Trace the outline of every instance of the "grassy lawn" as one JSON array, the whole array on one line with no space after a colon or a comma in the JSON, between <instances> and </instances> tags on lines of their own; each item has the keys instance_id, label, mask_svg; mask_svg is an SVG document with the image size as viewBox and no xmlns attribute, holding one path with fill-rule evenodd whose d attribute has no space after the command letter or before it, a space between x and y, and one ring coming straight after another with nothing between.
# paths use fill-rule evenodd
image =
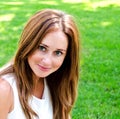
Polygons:
<instances>
[{"instance_id":1,"label":"grassy lawn","mask_svg":"<svg viewBox=\"0 0 120 119\"><path fill-rule=\"evenodd\" d=\"M120 119L120 0L103 0L105 1L100 0L14 0L11 3L10 0L1 0L0 3L0 66L6 63L14 55L21 32L26 22L31 15L37 11L44 8L54 8L63 10L75 16L75 18L81 33L81 39L82 37L81 44L82 48L81 53L81 66L79 87L79 91L77 100L73 110L72 115L73 119ZM85 1L81 3L80 1Z\"/></svg>"}]
</instances>

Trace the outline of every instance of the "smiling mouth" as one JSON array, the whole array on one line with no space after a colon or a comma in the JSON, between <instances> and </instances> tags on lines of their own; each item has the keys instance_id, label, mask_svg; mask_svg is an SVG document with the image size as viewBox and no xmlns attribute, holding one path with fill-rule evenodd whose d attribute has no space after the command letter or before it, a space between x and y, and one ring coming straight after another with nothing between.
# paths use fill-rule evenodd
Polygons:
<instances>
[{"instance_id":1,"label":"smiling mouth","mask_svg":"<svg viewBox=\"0 0 120 119\"><path fill-rule=\"evenodd\" d=\"M47 71L51 69L40 65L38 65L39 69L43 71Z\"/></svg>"}]
</instances>

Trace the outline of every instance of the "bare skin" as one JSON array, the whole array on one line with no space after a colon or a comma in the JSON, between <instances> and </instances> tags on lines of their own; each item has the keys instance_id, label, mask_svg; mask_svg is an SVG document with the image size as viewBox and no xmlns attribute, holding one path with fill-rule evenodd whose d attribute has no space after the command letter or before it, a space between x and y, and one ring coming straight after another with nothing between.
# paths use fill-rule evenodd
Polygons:
<instances>
[{"instance_id":1,"label":"bare skin","mask_svg":"<svg viewBox=\"0 0 120 119\"><path fill-rule=\"evenodd\" d=\"M13 91L9 83L6 81L0 78L0 119L6 119L7 117L8 113L12 111L14 105L13 104L13 100L14 102L13 97Z\"/></svg>"},{"instance_id":2,"label":"bare skin","mask_svg":"<svg viewBox=\"0 0 120 119\"><path fill-rule=\"evenodd\" d=\"M44 79L42 78L37 78L33 80L35 81L34 84L33 95L38 98L41 99L42 99L43 94L44 90Z\"/></svg>"}]
</instances>

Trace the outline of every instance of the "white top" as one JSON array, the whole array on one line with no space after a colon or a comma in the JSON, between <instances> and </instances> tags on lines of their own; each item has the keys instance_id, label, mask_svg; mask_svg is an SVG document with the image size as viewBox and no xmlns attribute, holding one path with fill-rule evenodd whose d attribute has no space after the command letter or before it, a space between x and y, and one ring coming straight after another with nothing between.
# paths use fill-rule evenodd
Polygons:
<instances>
[{"instance_id":1,"label":"white top","mask_svg":"<svg viewBox=\"0 0 120 119\"><path fill-rule=\"evenodd\" d=\"M36 98L38 97L32 96L32 97L29 101L29 103L32 109L37 113L38 117L38 118L37 117L33 117L33 119L48 119L53 119L53 110L51 98L50 91L49 93L49 88L48 88L46 80L44 80L44 83L45 85L42 99ZM19 100L17 86L16 87L15 76L12 74L6 74L8 75L4 75L3 78L7 81L8 81L11 86L13 90L14 96L14 108L8 115L7 119L18 119L18 118L22 119L26 119L25 115L24 114Z\"/></svg>"}]
</instances>

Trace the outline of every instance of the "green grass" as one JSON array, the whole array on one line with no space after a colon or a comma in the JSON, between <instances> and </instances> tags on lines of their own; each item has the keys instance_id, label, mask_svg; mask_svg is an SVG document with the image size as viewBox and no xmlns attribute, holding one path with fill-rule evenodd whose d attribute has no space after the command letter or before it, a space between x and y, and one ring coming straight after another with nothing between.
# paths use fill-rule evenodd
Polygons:
<instances>
[{"instance_id":1,"label":"green grass","mask_svg":"<svg viewBox=\"0 0 120 119\"><path fill-rule=\"evenodd\" d=\"M0 67L4 64L14 55L21 32L25 24L30 16L37 11L44 8L54 8L63 10L75 16L75 18L81 33L81 39L82 37L81 44L82 48L81 53L81 66L79 88L78 93L78 97L72 113L73 119L120 119L120 0L91 0L91 2L86 2L78 3L74 1L70 0L39 0L41 1L34 0L34 2L31 0L18 0L13 2L9 2L9 0L4 0L0 2Z\"/></svg>"}]
</instances>

